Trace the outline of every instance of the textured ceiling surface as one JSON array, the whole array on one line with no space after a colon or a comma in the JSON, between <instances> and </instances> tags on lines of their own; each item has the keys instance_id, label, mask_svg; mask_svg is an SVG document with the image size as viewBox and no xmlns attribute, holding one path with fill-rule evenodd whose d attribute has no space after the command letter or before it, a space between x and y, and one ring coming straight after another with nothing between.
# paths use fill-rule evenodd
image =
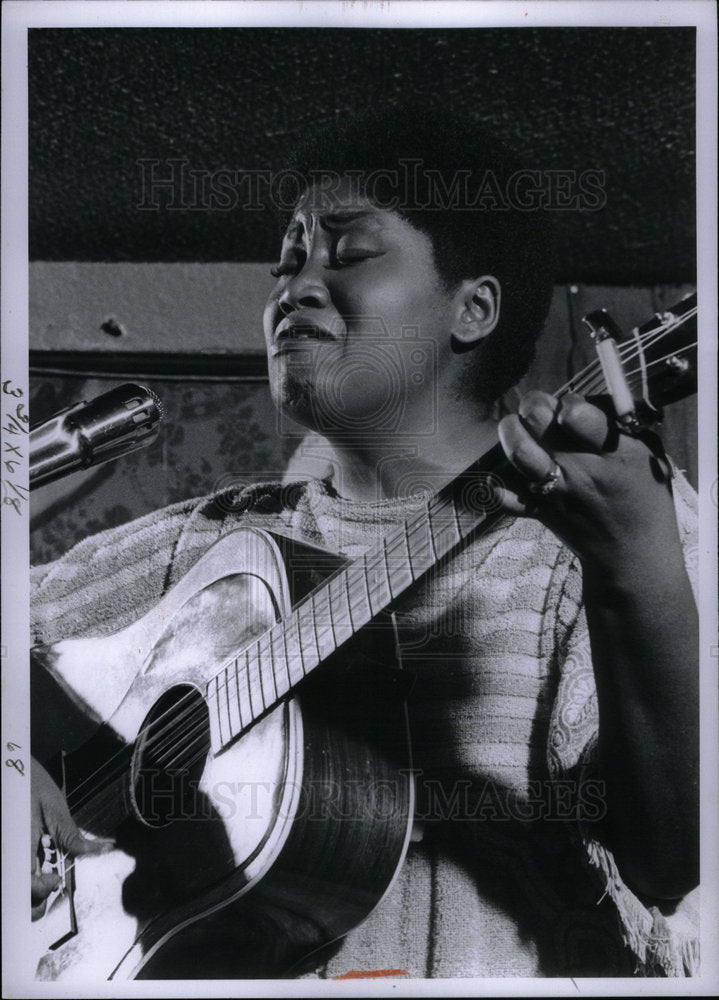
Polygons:
<instances>
[{"instance_id":1,"label":"textured ceiling surface","mask_svg":"<svg viewBox=\"0 0 719 1000\"><path fill-rule=\"evenodd\" d=\"M202 172L278 170L285 147L308 129L368 105L397 106L411 94L491 127L543 170L604 170L605 203L598 211L570 210L554 213L558 240L557 280L620 284L694 281L695 270L694 183L695 109L694 30L690 28L494 29L37 29L30 31L30 254L34 260L123 261L267 261L276 257L276 226L269 212L198 203L184 180L180 207L168 208L170 197L142 189L153 159L158 172L182 169Z\"/></svg>"}]
</instances>

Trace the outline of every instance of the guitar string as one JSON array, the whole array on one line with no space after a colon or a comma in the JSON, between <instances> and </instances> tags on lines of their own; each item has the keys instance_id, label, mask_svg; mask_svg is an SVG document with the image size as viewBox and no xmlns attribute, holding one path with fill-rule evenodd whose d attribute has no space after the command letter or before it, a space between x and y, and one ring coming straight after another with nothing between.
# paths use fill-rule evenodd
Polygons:
<instances>
[{"instance_id":1,"label":"guitar string","mask_svg":"<svg viewBox=\"0 0 719 1000\"><path fill-rule=\"evenodd\" d=\"M186 768L190 767L206 754L208 748L207 733L207 727L203 719L199 726L200 740L194 738L183 746L177 743L174 748L176 761L181 761L181 751L186 752L193 746L199 747L199 750L187 761L182 765ZM204 703L200 703L197 710L194 714L195 718L200 715L204 715L207 709ZM177 735L177 728L173 730ZM657 363L664 359L658 359ZM259 660L256 666L260 666Z\"/></svg>"},{"instance_id":2,"label":"guitar string","mask_svg":"<svg viewBox=\"0 0 719 1000\"><path fill-rule=\"evenodd\" d=\"M618 352L623 360L638 356L643 351L657 340L662 338L682 326L697 315L697 306L688 309L680 315L674 317L640 335L639 340L633 339L624 344L618 344ZM598 363L596 359L570 379L566 386L555 394L560 395L574 382L581 379L590 373L590 369L595 368ZM686 345L682 345L682 350L686 349ZM598 370L601 372L601 364Z\"/></svg>"},{"instance_id":3,"label":"guitar string","mask_svg":"<svg viewBox=\"0 0 719 1000\"><path fill-rule=\"evenodd\" d=\"M582 386L582 390L590 389L598 389L602 388L603 379L594 375L590 378L588 378ZM622 362L626 362L631 361L640 356L640 350L625 352L621 357ZM673 356L677 352L670 352L666 355L650 362L645 366L649 368L664 361ZM636 370L626 371L624 373L626 378L641 372L641 368ZM655 337L653 341L648 341L642 345L643 349L655 342L661 339L661 337ZM695 343L682 345L682 351L690 347L696 346L696 341Z\"/></svg>"},{"instance_id":4,"label":"guitar string","mask_svg":"<svg viewBox=\"0 0 719 1000\"><path fill-rule=\"evenodd\" d=\"M188 706L179 716L175 714L171 725L164 725L157 736L152 738L146 738L143 745L146 747L153 739L158 740L164 735L168 737L162 747L171 745L170 756L174 755L175 763L183 763L184 768L189 768L205 754L208 748L207 741L207 733L206 714L210 708L203 700L195 704L194 708ZM262 648L259 641L253 645L257 646L259 655L248 663L248 667L262 669ZM182 757L192 746L199 747L195 754L189 760L182 762ZM435 515L441 510L450 506L450 500L435 506ZM179 724L180 718L187 718L188 724L184 734ZM408 534L414 530L417 525L410 522L404 522ZM154 760L158 765L168 758L166 756ZM374 569L379 567L381 560L378 554ZM260 700L264 710L267 708L263 699ZM397 545L393 544L387 547L396 550ZM331 602L328 606L331 621ZM273 670L276 675L276 669L272 662ZM129 748L123 748L126 755ZM663 359L658 359L655 363L660 363ZM298 614L298 634L300 628ZM248 676L248 686L252 683ZM349 590L356 581L352 581ZM190 741L185 740L189 734ZM152 727L157 725L153 720ZM109 775L105 775L106 783ZM123 769L120 778L125 773ZM114 779L110 778L110 784Z\"/></svg>"},{"instance_id":5,"label":"guitar string","mask_svg":"<svg viewBox=\"0 0 719 1000\"><path fill-rule=\"evenodd\" d=\"M196 739L196 732L207 733L204 717L208 709L204 704L193 703L181 712L177 713L178 703L166 712L169 716L174 711L172 726L161 727L156 737L146 736L144 747L154 742L159 743L154 749L154 761L160 765L173 754L176 762L180 761L183 753L187 751L193 746L199 746L199 751L183 765L190 768L207 750L207 738ZM570 379L566 387L561 388L554 396L559 399L566 391L575 391L601 387L601 372L594 373L591 368L596 368L596 363L591 363L585 371ZM252 680L249 673L253 672L261 677L262 651L260 635L256 643L257 656L247 662L245 669L246 677L246 694L250 708L250 715L254 716L251 702ZM642 350L646 348L676 327L687 321L697 310L693 310L674 322L648 332L642 339ZM404 523L405 532L402 539L392 540L385 550L395 551L399 543L407 542L407 551L411 561L411 548L409 538L417 526L410 521ZM347 608L352 617L352 594L362 583L356 579L350 579L350 571L356 564L346 568L345 582L347 589ZM639 356L640 352L630 344L618 351L623 361ZM301 637L302 629L301 616L298 610L292 613L298 634L298 647L301 655L302 645ZM271 652L273 637L270 629L268 647L266 652L270 652L276 691L276 669L274 665L274 656ZM330 630L334 631L330 590L328 586L330 622ZM672 356L673 352L649 363L648 367L658 364ZM642 372L640 370L625 372L627 379ZM263 709L267 708L262 692L259 699ZM239 683L236 659L234 659L236 683ZM381 561L378 557L372 569L377 569ZM152 722L151 726L157 728L159 719ZM182 731L183 720L187 722L186 731ZM282 623L286 629L288 623L285 619ZM435 507L435 515L441 508ZM443 503L442 508L450 505ZM198 721L201 727L197 731ZM185 697L192 698L192 693ZM321 653L318 642L317 649ZM371 598L369 604L371 612Z\"/></svg>"},{"instance_id":6,"label":"guitar string","mask_svg":"<svg viewBox=\"0 0 719 1000\"><path fill-rule=\"evenodd\" d=\"M172 707L159 715L149 725L145 731L142 747L147 748L157 741L162 739L167 735L171 742L178 730L176 726L179 718L192 717L193 722L198 720L207 710L204 702L195 705L195 712L192 705L188 706L178 716L177 711L182 703L197 696L197 692L189 692ZM86 800L76 801L78 793L83 789L85 785L93 779L101 769L112 763L112 757L107 762L90 775L74 789L73 802L73 808L80 808ZM356 576L350 583L350 589L356 590L357 586L362 586L362 580L359 574L359 565L354 563L347 569L352 569ZM382 562L382 557L378 553L374 566L370 564L368 560L364 560L369 571L378 569ZM292 614L297 624L298 637L303 627L308 627L300 624L300 616L297 608ZM417 523L408 527L409 532L413 532L425 526L422 520ZM261 663L261 658L254 657L249 660L249 667L253 668ZM117 752L116 757L123 756L127 751L126 747ZM332 611L331 606L326 606L332 622ZM172 725L164 725L166 719L172 719ZM382 596L378 603L384 604L388 603ZM248 678L248 686L252 688L252 678ZM150 734L159 727L159 731L154 734ZM105 780L113 780L108 775ZM333 584L337 584L337 579L334 579ZM334 638L331 646L334 648ZM258 646L257 641L252 646ZM268 653L269 648L263 652ZM267 707L263 704L263 710ZM121 773L124 773L124 765Z\"/></svg>"},{"instance_id":7,"label":"guitar string","mask_svg":"<svg viewBox=\"0 0 719 1000\"><path fill-rule=\"evenodd\" d=\"M697 314L697 310L695 306L673 322L668 322L663 327L652 329L640 337L641 346L637 346L637 341L632 341L625 345L620 345L618 350L622 362L630 361L644 353L646 349L687 322ZM566 387L555 394L557 398L566 393L568 386L576 390L581 386L583 391L587 388L601 388L602 378L601 364L595 372L588 372L594 365L590 365L570 380ZM682 345L682 351L691 345ZM650 362L648 367L655 363Z\"/></svg>"},{"instance_id":8,"label":"guitar string","mask_svg":"<svg viewBox=\"0 0 719 1000\"><path fill-rule=\"evenodd\" d=\"M206 730L204 716L209 707L203 703L195 706L194 711L192 706L187 707L177 717L177 710L183 700L192 698L198 692L190 692L169 709L162 713L149 725L146 734L152 729L160 728L158 733L153 736L146 735L145 747L153 740L161 739L165 734L171 741L173 736L178 735L177 725L178 719L185 716L193 722L189 725L186 732L193 732L192 727L196 726L199 721L199 716L204 717L199 729ZM595 382L599 388L602 380L600 363L595 359L581 372L574 376L554 394L555 398L560 398L569 391L576 391L581 387L590 386ZM675 321L649 331L641 337L641 344L643 349L665 336L684 323L696 313L696 308ZM249 674L254 673L256 682L262 667L262 652L260 644L260 640L279 625L287 624L279 621L267 632L262 634L253 645L257 645L259 654L255 659L249 659L245 667L247 686L248 699L251 709L250 692L252 688L252 680ZM404 546L406 540L405 535L415 530L420 524L409 519L402 524L406 531L397 533L397 538L392 540L392 534L387 549L395 552L400 545ZM622 360L632 359L641 353L632 341L626 348L621 350ZM75 793L93 780L97 774L111 764L113 757L106 762L74 789ZM307 602L302 602L292 613L296 618L299 637L301 631L300 618L302 606ZM647 368L660 363L678 352L671 352L664 357L648 363ZM349 581L348 592L361 585L361 576L359 580ZM446 500L441 506L435 506L434 515L451 504ZM378 569L382 561L378 554L373 569ZM340 573L347 572L358 563L353 563ZM337 580L339 576L326 583L328 591L331 584ZM332 614L331 605L327 605L330 615L330 625L332 625ZM641 368L633 372L627 374L627 378L639 373ZM172 720L170 724L166 724L163 720L163 716ZM127 751L129 746L117 753L118 757ZM269 709L261 698L264 710ZM252 721L257 717L251 710ZM230 661L220 671L226 670ZM273 673L276 677L276 671L273 664ZM74 809L82 807L75 804ZM233 663L238 658L232 658ZM265 652L269 652L269 645ZM109 777L110 783L114 780ZM209 698L214 694L210 692ZM121 775L125 773L123 768ZM87 796L84 801L88 800Z\"/></svg>"},{"instance_id":9,"label":"guitar string","mask_svg":"<svg viewBox=\"0 0 719 1000\"><path fill-rule=\"evenodd\" d=\"M345 577L345 582L347 586L348 600L348 608L351 617L352 613L352 602L351 597L353 586L356 590L357 584L357 580L350 580L349 571ZM189 748L193 743L183 745L181 739L177 739L174 746L170 751L174 750L178 755ZM258 656L253 662L253 667L256 663L259 669L261 667L262 651L259 639L256 644L258 649ZM407 540L411 531L414 530L414 525L405 521ZM206 740L199 740L200 749L199 756L201 757L206 748ZM654 360L650 364L658 364L672 356L672 353ZM663 335L662 331L650 331L655 341ZM182 736L181 731L178 726L179 719L175 719L175 732L179 738ZM627 378L640 373L641 369L625 373ZM269 640L268 652L271 652L272 636L270 633ZM160 763L168 757L156 757L156 762ZM298 637L300 633L299 615L297 619ZM625 360L627 355L632 354L630 350L624 350ZM411 549L408 543L407 550L411 561ZM194 713L195 717L199 714L203 714L204 709L202 707L199 712ZM264 708L266 708L264 697L260 699ZM162 746L169 746L173 741L169 740ZM276 678L276 669L273 662L273 674ZM302 645L301 640L297 645L301 652ZM575 379L574 381L581 385L581 379ZM196 757L192 759L193 764L198 758ZM637 356L639 352L635 351L633 356ZM287 627L287 621L282 623ZM191 766L191 765L185 762L185 766ZM644 346L648 343L645 339ZM351 631L355 628L351 625ZM274 660L273 654L270 660ZM391 546L396 549L396 545ZM261 676L261 668L259 672Z\"/></svg>"},{"instance_id":10,"label":"guitar string","mask_svg":"<svg viewBox=\"0 0 719 1000\"><path fill-rule=\"evenodd\" d=\"M204 716L206 710L204 705L200 705L194 713L191 709L187 709L179 716L175 715L173 719L172 726L166 726L164 727L168 734L171 741L173 735L177 736L181 734L181 730L178 730L178 720L184 715L188 715L188 717L192 719L193 726L197 722L199 716ZM247 666L251 668L257 667L257 670L254 670L256 676L260 670L261 673L262 661L262 651L259 639L256 644L258 648L258 656L251 660ZM646 345L648 339L657 340L667 332L680 324L676 323L672 326L667 328L667 330L657 330L649 331L642 344ZM390 543L392 551L396 551L398 544L404 544L405 539L403 534L402 538ZM348 592L351 593L353 586L355 589L359 584L357 580L348 581ZM413 524L410 522L406 522L407 534L415 530L417 524ZM581 384L581 380L580 376L584 373L580 373L579 376L575 376L567 385L571 386L573 382ZM651 362L649 366L659 363L672 355L671 352L669 355ZM299 613L297 613L297 618L298 636L301 630ZM268 706L265 704L264 699L260 698L260 702L263 706L263 710L266 710ZM154 720L151 726L156 727L160 720L160 716L158 719ZM251 688L252 684L251 678L248 676L247 680L248 688ZM557 391L557 397L567 390L564 388ZM169 714L177 709L177 704L165 714ZM596 365L596 361L587 367L590 369ZM378 559L374 568L377 568L381 560ZM348 607L351 614L351 606L348 598ZM276 670L273 664L273 673L276 677ZM634 352L634 356L638 356L639 351ZM630 375L637 374L637 372L628 373L628 376ZM632 353L629 351L625 351L625 355ZM441 505L446 508L449 504ZM205 728L203 719L202 729ZM148 739L145 745L152 740ZM254 712L249 713L254 717ZM269 645L268 648L265 652L269 652ZM276 624L287 624L285 622ZM331 606L330 609L330 619L331 617ZM162 736L162 729L159 735ZM435 515L437 512L437 507L435 510ZM301 641L299 645L301 649ZM267 636L267 633L262 634ZM258 679L255 675L255 680ZM175 749L180 749L176 747Z\"/></svg>"}]
</instances>

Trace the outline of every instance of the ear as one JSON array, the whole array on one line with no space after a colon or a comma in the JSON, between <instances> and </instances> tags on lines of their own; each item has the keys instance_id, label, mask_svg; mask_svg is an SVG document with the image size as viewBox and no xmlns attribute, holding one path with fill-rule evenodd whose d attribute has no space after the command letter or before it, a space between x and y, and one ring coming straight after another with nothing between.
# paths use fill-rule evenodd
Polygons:
<instances>
[{"instance_id":1,"label":"ear","mask_svg":"<svg viewBox=\"0 0 719 1000\"><path fill-rule=\"evenodd\" d=\"M501 287L497 279L489 275L485 275L475 280L464 281L456 292L454 303L454 316L451 328L451 334L460 349L469 349L490 334L495 328L499 320L501 304Z\"/></svg>"}]
</instances>

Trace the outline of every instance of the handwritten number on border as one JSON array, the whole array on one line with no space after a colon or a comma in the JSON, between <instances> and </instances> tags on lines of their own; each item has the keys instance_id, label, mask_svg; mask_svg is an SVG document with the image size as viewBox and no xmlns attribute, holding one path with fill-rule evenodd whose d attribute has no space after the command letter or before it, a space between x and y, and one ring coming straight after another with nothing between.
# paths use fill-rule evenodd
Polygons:
<instances>
[{"instance_id":1,"label":"handwritten number on border","mask_svg":"<svg viewBox=\"0 0 719 1000\"><path fill-rule=\"evenodd\" d=\"M3 412L4 423L2 429L9 435L28 435L29 416L25 411L25 402L17 402L14 413ZM28 500L29 489L8 478L3 478L3 504L11 505L20 516L23 512L22 503ZM18 445L5 440L4 444L3 467L13 477L23 457ZM22 399L24 391L18 387L12 388L12 380L3 380L2 385L2 391L4 395ZM14 454L16 458L6 457Z\"/></svg>"},{"instance_id":2,"label":"handwritten number on border","mask_svg":"<svg viewBox=\"0 0 719 1000\"><path fill-rule=\"evenodd\" d=\"M13 767L24 777L24 762L19 758L15 759L7 758L5 762L6 766ZM6 747L8 752L12 753L23 748L19 745L15 744L11 742L7 742Z\"/></svg>"}]
</instances>

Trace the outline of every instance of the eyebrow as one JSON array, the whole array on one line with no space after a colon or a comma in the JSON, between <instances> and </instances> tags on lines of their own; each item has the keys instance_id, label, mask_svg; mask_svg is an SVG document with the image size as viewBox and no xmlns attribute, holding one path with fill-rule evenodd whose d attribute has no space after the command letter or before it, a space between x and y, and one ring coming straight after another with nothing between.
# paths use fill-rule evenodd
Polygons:
<instances>
[{"instance_id":1,"label":"eyebrow","mask_svg":"<svg viewBox=\"0 0 719 1000\"><path fill-rule=\"evenodd\" d=\"M340 209L322 216L320 220L321 227L329 229L340 228L358 220L372 217L377 218L379 213L373 207L363 209ZM300 220L295 220L287 228L284 238L292 240L296 240L299 233L304 227Z\"/></svg>"},{"instance_id":2,"label":"eyebrow","mask_svg":"<svg viewBox=\"0 0 719 1000\"><path fill-rule=\"evenodd\" d=\"M354 209L340 210L326 215L321 218L321 224L329 228L334 228L342 226L357 220L369 217L376 217L378 213L375 209L368 208L364 209Z\"/></svg>"}]
</instances>

